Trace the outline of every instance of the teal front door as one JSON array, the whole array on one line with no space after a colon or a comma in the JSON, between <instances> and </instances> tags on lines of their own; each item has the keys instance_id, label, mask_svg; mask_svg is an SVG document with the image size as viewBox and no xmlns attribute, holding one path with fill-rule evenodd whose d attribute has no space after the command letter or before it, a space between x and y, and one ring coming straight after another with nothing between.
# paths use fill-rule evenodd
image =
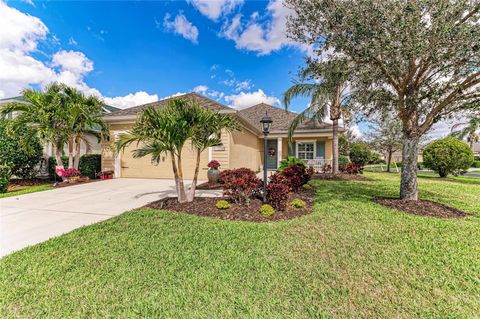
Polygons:
<instances>
[{"instance_id":1,"label":"teal front door","mask_svg":"<svg viewBox=\"0 0 480 319\"><path fill-rule=\"evenodd\" d=\"M271 169L272 170L277 169L277 156L278 152L277 147L277 140L267 140L267 169Z\"/></svg>"}]
</instances>

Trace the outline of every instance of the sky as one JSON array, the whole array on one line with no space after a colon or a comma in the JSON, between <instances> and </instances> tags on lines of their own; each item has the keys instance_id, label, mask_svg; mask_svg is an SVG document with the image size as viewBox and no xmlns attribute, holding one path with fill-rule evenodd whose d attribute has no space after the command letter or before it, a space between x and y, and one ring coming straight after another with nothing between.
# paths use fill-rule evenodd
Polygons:
<instances>
[{"instance_id":1,"label":"sky","mask_svg":"<svg viewBox=\"0 0 480 319\"><path fill-rule=\"evenodd\" d=\"M287 17L290 12L283 5L281 0L259 1L233 0L141 1L0 1L0 99L16 96L26 87L39 89L56 80L102 98L106 103L121 108L126 108L189 92L195 91L234 108L239 109L263 102L282 107L281 96L292 84L305 58L311 51L304 45L291 42L285 35ZM295 99L289 109L297 112L302 111L309 102L305 99ZM352 127L357 136L366 132L368 125L361 123ZM436 135L444 135L449 127L442 125Z\"/></svg>"}]
</instances>

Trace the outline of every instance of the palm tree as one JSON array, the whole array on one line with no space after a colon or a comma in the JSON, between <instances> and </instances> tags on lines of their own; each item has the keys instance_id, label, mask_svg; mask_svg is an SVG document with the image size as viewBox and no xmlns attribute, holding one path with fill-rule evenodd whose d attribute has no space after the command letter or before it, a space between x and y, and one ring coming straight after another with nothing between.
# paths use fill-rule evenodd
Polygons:
<instances>
[{"instance_id":1,"label":"palm tree","mask_svg":"<svg viewBox=\"0 0 480 319\"><path fill-rule=\"evenodd\" d=\"M69 156L69 166L78 169L81 149L81 143L84 142L86 146L87 152L91 146L86 136L94 136L100 141L102 137L106 137L108 134L108 126L102 117L102 108L103 102L95 96L87 96L78 90L64 85L63 90L67 100L67 109L69 113L70 125L69 131L71 134L68 140ZM74 147L75 145L75 154L73 154Z\"/></svg>"},{"instance_id":2,"label":"palm tree","mask_svg":"<svg viewBox=\"0 0 480 319\"><path fill-rule=\"evenodd\" d=\"M348 93L349 86L348 79L348 70L346 62L340 59L333 59L322 62L318 62L311 60L307 60L307 66L300 73L300 78L301 82L296 83L284 93L284 103L287 110L292 99L296 97L310 97L311 101L309 107L302 112L298 114L292 122L289 129L289 139L291 142L294 132L300 123L306 120L310 120L321 123L328 113L332 122L332 137L333 141L332 156L332 162L333 174L338 174L338 121L346 111L346 106L350 95Z\"/></svg>"},{"instance_id":3,"label":"palm tree","mask_svg":"<svg viewBox=\"0 0 480 319\"><path fill-rule=\"evenodd\" d=\"M221 140L217 134L223 129L233 129L236 125L233 119L227 120L225 115L218 114L211 110L203 109L195 100L173 99L165 107L158 109L151 107L147 108L139 114L133 128L126 134L122 134L116 144L117 151L123 150L129 145L135 142L138 148L133 151L133 156L137 158L150 155L153 164L159 164L163 153L170 156L174 175L177 193L179 202L193 201L200 163L200 153L208 147L221 145ZM182 152L188 140L191 140L193 148L197 153L195 171L190 192L187 197L185 189L182 162Z\"/></svg>"},{"instance_id":4,"label":"palm tree","mask_svg":"<svg viewBox=\"0 0 480 319\"><path fill-rule=\"evenodd\" d=\"M24 101L10 103L0 109L0 113L7 114L14 112L18 114L12 121L12 131L19 127L27 127L32 128L29 132L22 144L27 148L27 142L35 133L42 141L52 144L55 150L55 158L58 166L63 165L61 158L63 147L69 138L67 133L69 120L68 113L65 107L66 102L65 97L62 93L62 86L56 82L46 87L44 92L28 89L22 90L22 96Z\"/></svg>"},{"instance_id":5,"label":"palm tree","mask_svg":"<svg viewBox=\"0 0 480 319\"><path fill-rule=\"evenodd\" d=\"M467 122L458 123L452 126L452 131L451 135L462 139L466 138L467 142L468 142L471 149L473 149L473 144L480 141L480 117L473 117ZM456 129L463 126L463 128L459 130Z\"/></svg>"}]
</instances>

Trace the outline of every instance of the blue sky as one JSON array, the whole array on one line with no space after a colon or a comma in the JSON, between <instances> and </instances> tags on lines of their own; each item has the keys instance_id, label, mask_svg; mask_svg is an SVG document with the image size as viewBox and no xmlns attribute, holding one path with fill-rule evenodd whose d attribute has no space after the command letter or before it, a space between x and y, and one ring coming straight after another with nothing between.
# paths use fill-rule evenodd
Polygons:
<instances>
[{"instance_id":1,"label":"blue sky","mask_svg":"<svg viewBox=\"0 0 480 319\"><path fill-rule=\"evenodd\" d=\"M106 102L123 108L151 101L175 94L196 90L223 103L239 108L263 101L279 105L282 94L290 85L307 52L306 47L290 42L285 35L285 18L289 12L279 0L259 1L220 0L216 1L192 0L188 2L180 1L158 1L138 2L116 1L98 2L76 1L32 2L10 1L0 3L0 35L0 66L7 70L0 78L0 98L17 95L24 86L40 87L53 80L63 81L88 93L100 95ZM305 107L307 101L300 99L293 102L292 109L298 111Z\"/></svg>"}]
</instances>

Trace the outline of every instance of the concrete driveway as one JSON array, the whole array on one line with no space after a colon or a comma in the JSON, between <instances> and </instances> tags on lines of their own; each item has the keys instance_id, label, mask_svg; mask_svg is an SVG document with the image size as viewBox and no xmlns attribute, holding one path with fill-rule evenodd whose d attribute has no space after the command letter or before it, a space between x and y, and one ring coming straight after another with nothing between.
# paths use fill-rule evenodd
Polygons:
<instances>
[{"instance_id":1,"label":"concrete driveway","mask_svg":"<svg viewBox=\"0 0 480 319\"><path fill-rule=\"evenodd\" d=\"M175 196L174 180L146 179L115 179L73 186L35 193L0 199L0 257L12 252L70 231L76 228L105 220L129 210L140 207L150 202L169 196ZM213 195L211 191L197 191L197 196Z\"/></svg>"}]
</instances>

